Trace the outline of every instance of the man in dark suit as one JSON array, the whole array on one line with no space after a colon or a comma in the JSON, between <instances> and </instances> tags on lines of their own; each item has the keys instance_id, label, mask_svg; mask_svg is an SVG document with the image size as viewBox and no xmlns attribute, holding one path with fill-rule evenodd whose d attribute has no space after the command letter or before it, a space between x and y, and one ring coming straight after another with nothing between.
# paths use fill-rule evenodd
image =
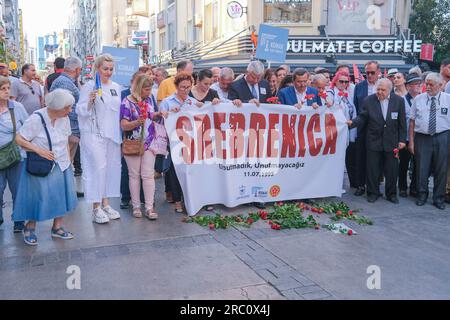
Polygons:
<instances>
[{"instance_id":1,"label":"man in dark suit","mask_svg":"<svg viewBox=\"0 0 450 320\"><path fill-rule=\"evenodd\" d=\"M367 97L376 93L375 85L378 80L381 73L379 63L375 61L368 61L365 65L366 80L363 81L355 86L354 97L354 103L357 113L360 114L364 106L364 101ZM355 196L361 196L365 194L366 176L366 128L363 126L358 127L357 138L355 142L356 166L355 174L356 185L356 189Z\"/></svg>"},{"instance_id":2,"label":"man in dark suit","mask_svg":"<svg viewBox=\"0 0 450 320\"><path fill-rule=\"evenodd\" d=\"M404 99L392 93L392 83L387 79L380 79L377 84L377 93L366 98L361 112L354 121L348 121L350 128L361 127L367 126L367 135L366 139L367 149L367 190L369 202L375 202L380 195L379 187L381 174L384 173L386 178L385 191L386 196L389 201L396 204L398 203L397 192L398 168L399 168L398 151L406 147L406 120Z\"/></svg>"},{"instance_id":3,"label":"man in dark suit","mask_svg":"<svg viewBox=\"0 0 450 320\"><path fill-rule=\"evenodd\" d=\"M230 87L228 97L235 105L240 107L244 103L252 103L258 106L262 103L266 103L267 99L271 97L271 90L268 81L263 79L264 71L264 65L259 61L252 61L248 66L246 75L242 78L234 82Z\"/></svg>"},{"instance_id":4,"label":"man in dark suit","mask_svg":"<svg viewBox=\"0 0 450 320\"><path fill-rule=\"evenodd\" d=\"M299 68L294 71L293 78L294 86L285 88L281 90L278 95L280 103L284 105L290 105L300 109L304 106L311 106L315 108L322 105L322 101L318 95L317 89L307 86L309 78L309 74L307 70L303 68Z\"/></svg>"}]
</instances>

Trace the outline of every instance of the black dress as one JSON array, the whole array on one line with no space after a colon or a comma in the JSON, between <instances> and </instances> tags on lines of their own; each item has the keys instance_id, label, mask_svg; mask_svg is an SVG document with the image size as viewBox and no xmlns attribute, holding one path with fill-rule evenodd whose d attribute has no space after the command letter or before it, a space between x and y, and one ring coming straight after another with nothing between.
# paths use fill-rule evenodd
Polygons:
<instances>
[{"instance_id":1,"label":"black dress","mask_svg":"<svg viewBox=\"0 0 450 320\"><path fill-rule=\"evenodd\" d=\"M192 90L189 94L189 96L197 100L198 101L203 102L201 103L211 102L215 99L219 99L220 101L220 98L216 90L210 88L206 96L201 100L198 99L193 95Z\"/></svg>"}]
</instances>

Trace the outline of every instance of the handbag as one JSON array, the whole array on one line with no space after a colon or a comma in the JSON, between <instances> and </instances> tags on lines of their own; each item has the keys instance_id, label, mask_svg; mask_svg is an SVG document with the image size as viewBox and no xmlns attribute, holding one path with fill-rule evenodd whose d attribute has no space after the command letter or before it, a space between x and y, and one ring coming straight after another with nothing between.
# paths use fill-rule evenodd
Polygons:
<instances>
[{"instance_id":1,"label":"handbag","mask_svg":"<svg viewBox=\"0 0 450 320\"><path fill-rule=\"evenodd\" d=\"M53 169L55 162L44 158L34 152L27 152L26 167L26 171L31 175L39 177L44 177L48 176ZM45 130L48 141L49 146L49 150L52 151L52 144L48 130L45 122L43 116L39 112L35 112L40 118Z\"/></svg>"},{"instance_id":2,"label":"handbag","mask_svg":"<svg viewBox=\"0 0 450 320\"><path fill-rule=\"evenodd\" d=\"M161 155L166 156L168 153L167 149L168 147L168 138L167 133L164 126L163 125L156 122L153 122L154 127L155 131L155 135L149 147L149 150L153 152L156 155Z\"/></svg>"},{"instance_id":3,"label":"handbag","mask_svg":"<svg viewBox=\"0 0 450 320\"><path fill-rule=\"evenodd\" d=\"M166 173L170 170L171 162L171 158L170 153L167 153L167 155L156 155L155 166L155 171L162 174L165 173Z\"/></svg>"},{"instance_id":4,"label":"handbag","mask_svg":"<svg viewBox=\"0 0 450 320\"><path fill-rule=\"evenodd\" d=\"M122 147L122 151L123 155L128 156L142 156L144 153L144 145L142 140L141 139L137 140L126 139L125 135L124 133L124 137Z\"/></svg>"},{"instance_id":5,"label":"handbag","mask_svg":"<svg viewBox=\"0 0 450 320\"><path fill-rule=\"evenodd\" d=\"M19 148L15 142L16 132L16 122L14 110L13 108L9 108L9 110L13 124L13 137L12 141L0 148L0 170L4 170L9 168L15 165L21 161L21 157Z\"/></svg>"}]
</instances>

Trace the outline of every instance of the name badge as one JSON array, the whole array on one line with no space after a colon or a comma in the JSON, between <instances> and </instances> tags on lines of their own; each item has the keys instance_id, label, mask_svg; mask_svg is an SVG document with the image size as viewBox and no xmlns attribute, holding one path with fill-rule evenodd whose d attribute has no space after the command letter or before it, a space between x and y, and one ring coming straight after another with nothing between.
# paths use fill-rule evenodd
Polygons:
<instances>
[{"instance_id":1,"label":"name badge","mask_svg":"<svg viewBox=\"0 0 450 320\"><path fill-rule=\"evenodd\" d=\"M441 110L441 114L444 115L448 115L448 108L442 108Z\"/></svg>"},{"instance_id":2,"label":"name badge","mask_svg":"<svg viewBox=\"0 0 450 320\"><path fill-rule=\"evenodd\" d=\"M112 96L114 97L118 96L118 95L115 89L111 89L110 91Z\"/></svg>"},{"instance_id":3,"label":"name badge","mask_svg":"<svg viewBox=\"0 0 450 320\"><path fill-rule=\"evenodd\" d=\"M398 112L393 112L392 111L391 116L393 120L397 120L398 118Z\"/></svg>"},{"instance_id":4,"label":"name badge","mask_svg":"<svg viewBox=\"0 0 450 320\"><path fill-rule=\"evenodd\" d=\"M266 88L260 88L260 92L261 94L266 95L267 93Z\"/></svg>"}]
</instances>

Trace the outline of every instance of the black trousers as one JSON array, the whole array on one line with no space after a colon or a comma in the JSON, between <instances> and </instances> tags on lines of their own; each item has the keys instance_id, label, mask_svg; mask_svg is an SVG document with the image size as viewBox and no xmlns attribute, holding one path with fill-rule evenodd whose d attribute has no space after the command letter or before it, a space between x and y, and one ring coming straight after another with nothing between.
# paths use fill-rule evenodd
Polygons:
<instances>
[{"instance_id":1,"label":"black trousers","mask_svg":"<svg viewBox=\"0 0 450 320\"><path fill-rule=\"evenodd\" d=\"M80 158L80 147L78 144L77 150L75 154L73 165L74 165L75 173L82 173L81 163Z\"/></svg>"},{"instance_id":2,"label":"black trousers","mask_svg":"<svg viewBox=\"0 0 450 320\"><path fill-rule=\"evenodd\" d=\"M183 192L182 194L182 189L177 176L173 162L171 162L170 168L168 172L165 174L166 178L166 186L168 186L170 191L172 192L173 200L176 202L181 202L182 200Z\"/></svg>"},{"instance_id":3,"label":"black trousers","mask_svg":"<svg viewBox=\"0 0 450 320\"><path fill-rule=\"evenodd\" d=\"M387 197L396 196L397 194L397 185L399 165L398 159L396 159L393 152L375 151L367 150L367 190L368 194L377 195L377 196L381 195L379 189L380 181L380 177L383 173L385 177L385 193Z\"/></svg>"},{"instance_id":4,"label":"black trousers","mask_svg":"<svg viewBox=\"0 0 450 320\"><path fill-rule=\"evenodd\" d=\"M405 191L408 189L408 185L407 180L409 168L411 164L413 170L412 175L411 182L409 186L410 190L414 192L417 191L417 184L415 164L415 160L413 155L405 148L400 151L399 155L400 159L399 168L399 175L398 186L400 191Z\"/></svg>"},{"instance_id":5,"label":"black trousers","mask_svg":"<svg viewBox=\"0 0 450 320\"><path fill-rule=\"evenodd\" d=\"M450 144L449 139L450 131L447 131L433 136L416 133L414 142L415 146L415 153L417 169L417 177L418 193L419 199L426 199L428 195L429 176L433 173L434 177L433 198L433 202L439 204L444 202L445 198L447 178L448 168L448 149Z\"/></svg>"},{"instance_id":6,"label":"black trousers","mask_svg":"<svg viewBox=\"0 0 450 320\"><path fill-rule=\"evenodd\" d=\"M367 176L366 169L367 161L366 138L366 133L361 133L363 134L358 133L358 136L355 142L355 146L354 147L356 167L355 170L355 184L356 182L355 188L361 187L365 187L367 181L366 180Z\"/></svg>"},{"instance_id":7,"label":"black trousers","mask_svg":"<svg viewBox=\"0 0 450 320\"><path fill-rule=\"evenodd\" d=\"M351 189L352 188L357 188L357 187L365 185L365 181L360 181L358 173L357 159L356 154L356 143L354 143L350 142L349 146L347 147L346 154L346 166L347 172L349 179Z\"/></svg>"}]
</instances>

